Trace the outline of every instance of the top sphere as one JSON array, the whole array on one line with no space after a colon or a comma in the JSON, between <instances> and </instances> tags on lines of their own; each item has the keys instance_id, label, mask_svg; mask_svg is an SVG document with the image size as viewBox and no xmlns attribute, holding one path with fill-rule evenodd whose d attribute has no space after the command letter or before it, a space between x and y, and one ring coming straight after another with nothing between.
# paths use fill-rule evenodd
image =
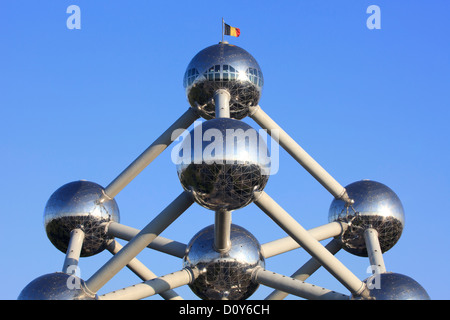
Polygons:
<instances>
[{"instance_id":1,"label":"top sphere","mask_svg":"<svg viewBox=\"0 0 450 320\"><path fill-rule=\"evenodd\" d=\"M230 95L230 117L238 120L247 116L249 111L249 107L258 105L261 95L264 80L262 72L256 60L245 50L237 46L229 44L225 42L220 43L206 48L199 52L191 61L186 70L183 83L186 90L187 97L191 107L199 111L201 116L206 119L211 119L215 117L215 107L213 97L215 92L219 89L224 89L228 91Z\"/></svg>"},{"instance_id":2,"label":"top sphere","mask_svg":"<svg viewBox=\"0 0 450 320\"><path fill-rule=\"evenodd\" d=\"M70 234L72 230L79 228L85 233L81 254L82 257L91 256L105 250L108 241L113 238L106 234L105 224L111 221L119 222L119 210L114 199L104 201L100 201L104 195L102 187L95 183L87 181L74 181L62 186L51 195L46 205L44 213L44 224L47 235L54 246L65 254L70 240Z\"/></svg>"},{"instance_id":3,"label":"top sphere","mask_svg":"<svg viewBox=\"0 0 450 320\"><path fill-rule=\"evenodd\" d=\"M350 206L345 202L339 199L334 199L330 205L329 214L329 221L343 221L349 224L348 228L339 238L342 243L345 250L356 255L366 257L368 256L364 235L364 231L369 228L373 228L377 231L382 252L386 252L396 244L402 233L405 222L403 207L399 198L390 188L383 184L375 181L365 180L361 180L353 183L345 187L350 198L354 200L354 204Z\"/></svg>"}]
</instances>

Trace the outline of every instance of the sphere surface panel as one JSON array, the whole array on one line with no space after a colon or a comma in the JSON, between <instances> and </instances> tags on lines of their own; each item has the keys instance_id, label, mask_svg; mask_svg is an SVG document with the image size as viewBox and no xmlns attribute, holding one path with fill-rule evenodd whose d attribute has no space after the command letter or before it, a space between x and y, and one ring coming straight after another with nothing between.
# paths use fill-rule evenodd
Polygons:
<instances>
[{"instance_id":1,"label":"sphere surface panel","mask_svg":"<svg viewBox=\"0 0 450 320\"><path fill-rule=\"evenodd\" d=\"M403 207L399 198L390 188L378 182L367 180L363 180L351 184L345 187L350 198L354 200L354 204L350 207L342 200L334 199L330 205L329 214L329 221L343 221L349 223L349 227L339 238L342 243L345 250L356 255L366 257L368 256L364 236L364 231L368 228L372 228L377 231L382 252L386 252L396 244L402 233L405 222Z\"/></svg>"},{"instance_id":2,"label":"sphere surface panel","mask_svg":"<svg viewBox=\"0 0 450 320\"><path fill-rule=\"evenodd\" d=\"M107 235L105 227L106 223L113 221L118 222L120 219L119 210L114 199L100 202L103 195L103 188L99 185L95 183L87 181L73 181L61 187L52 194L46 205L44 213L44 224L47 235L53 245L61 251L66 253L70 238L70 234L73 229L80 228L85 234L81 255L84 257L96 254L104 250L108 241L113 238Z\"/></svg>"},{"instance_id":3,"label":"sphere surface panel","mask_svg":"<svg viewBox=\"0 0 450 320\"><path fill-rule=\"evenodd\" d=\"M19 295L18 300L97 300L98 296L87 293L85 283L83 280L73 275L58 272L56 273L47 274L37 278L31 282L23 289Z\"/></svg>"},{"instance_id":4,"label":"sphere surface panel","mask_svg":"<svg viewBox=\"0 0 450 320\"><path fill-rule=\"evenodd\" d=\"M232 224L231 229L231 247L229 251L225 253L220 253L214 250L214 225L205 228L196 234L188 244L186 254L183 261L184 267L198 268L201 271L199 275L190 286L191 290L202 299L207 300L218 300L222 299L235 300L242 300L246 299L254 293L259 285L251 280L251 271L258 267L264 267L264 257L262 256L260 244L254 236L245 229L239 226Z\"/></svg>"},{"instance_id":5,"label":"sphere surface panel","mask_svg":"<svg viewBox=\"0 0 450 320\"><path fill-rule=\"evenodd\" d=\"M248 115L250 106L256 106L260 99L264 80L262 72L257 62L248 52L241 48L227 43L220 43L206 48L201 51L192 59L187 68L185 73L183 82L188 100L191 106L200 112L201 116L207 119L211 119L215 117L215 105L213 100L214 94L218 89L226 89L230 94L230 117L236 119L241 119Z\"/></svg>"},{"instance_id":6,"label":"sphere surface panel","mask_svg":"<svg viewBox=\"0 0 450 320\"><path fill-rule=\"evenodd\" d=\"M181 149L183 154L177 161L177 173L183 188L192 194L196 202L206 208L213 210L235 210L250 204L254 199L256 191L262 191L267 183L269 177L271 164L267 146L265 142L255 129L241 121L230 119L211 119L193 129L188 137L182 142ZM200 132L201 137L205 137L201 141L197 138L196 129ZM214 138L205 138L208 134L212 134Z\"/></svg>"},{"instance_id":7,"label":"sphere surface panel","mask_svg":"<svg viewBox=\"0 0 450 320\"><path fill-rule=\"evenodd\" d=\"M372 300L431 300L425 289L417 282L408 276L397 273L389 273L375 274L364 281L369 288L369 296L365 299ZM355 299L362 299L359 297L351 297Z\"/></svg>"}]
</instances>

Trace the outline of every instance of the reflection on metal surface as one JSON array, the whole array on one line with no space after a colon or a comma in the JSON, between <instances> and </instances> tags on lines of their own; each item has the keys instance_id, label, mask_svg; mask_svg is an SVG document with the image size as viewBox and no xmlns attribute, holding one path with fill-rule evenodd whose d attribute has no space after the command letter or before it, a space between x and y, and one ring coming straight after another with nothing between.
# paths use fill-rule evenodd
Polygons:
<instances>
[{"instance_id":1,"label":"reflection on metal surface","mask_svg":"<svg viewBox=\"0 0 450 320\"><path fill-rule=\"evenodd\" d=\"M192 290L196 295L205 300L218 300L222 299L233 300L241 300L246 299L254 293L259 285L253 282L251 278L251 271L256 267L264 267L264 257L262 256L260 244L254 236L245 229L239 226L232 224L230 238L231 242L231 246L230 250L224 253L220 253L214 250L214 225L208 226L196 234L188 244L186 253L183 263L183 267L199 268L200 274L190 286Z\"/></svg>"},{"instance_id":2,"label":"reflection on metal surface","mask_svg":"<svg viewBox=\"0 0 450 320\"><path fill-rule=\"evenodd\" d=\"M105 231L105 223L112 221L119 222L119 210L114 199L102 202L98 201L103 197L103 188L99 185L95 183L87 181L74 181L61 187L52 194L46 205L44 213L44 224L47 235L53 245L61 251L65 253L69 244L70 234L73 229L79 228L83 230L85 234L81 255L84 257L93 255L98 253L105 249L107 243L112 237L108 236Z\"/></svg>"},{"instance_id":3,"label":"reflection on metal surface","mask_svg":"<svg viewBox=\"0 0 450 320\"><path fill-rule=\"evenodd\" d=\"M343 221L349 224L348 228L340 238L345 250L355 255L367 257L367 250L364 237L364 231L368 228L374 228L378 233L381 250L385 252L393 247L399 239L402 233L405 222L403 207L397 195L388 187L378 182L367 180L363 180L351 184L346 187L347 192L350 198L354 200L354 204L350 207L343 201L338 199L334 199L331 204L329 211L329 221Z\"/></svg>"},{"instance_id":4,"label":"reflection on metal surface","mask_svg":"<svg viewBox=\"0 0 450 320\"><path fill-rule=\"evenodd\" d=\"M183 82L190 105L195 109L199 109L201 116L207 119L211 119L215 117L215 108L213 98L215 91L219 89L225 89L231 94L230 107L230 117L236 119L241 119L247 116L249 106L256 106L260 99L264 81L262 72L257 62L248 52L241 48L230 44L221 42L221 43L208 47L199 52L190 62L185 73Z\"/></svg>"},{"instance_id":5,"label":"reflection on metal surface","mask_svg":"<svg viewBox=\"0 0 450 320\"><path fill-rule=\"evenodd\" d=\"M430 299L425 290L411 278L395 273L386 273L382 253L393 247L401 236L405 223L403 208L398 196L384 184L371 181L361 181L350 184L345 189L336 181L258 106L265 80L258 64L247 51L223 41L200 51L190 62L184 75L183 83L190 108L104 190L100 185L86 181L71 182L56 190L47 202L44 213L44 223L47 236L56 248L66 254L63 270L67 273L46 274L30 282L19 295L18 300L98 300L96 293L126 265L144 280L153 277L152 273L135 258L147 246L183 259L183 269L103 296L139 299L187 284L197 296L206 300L241 300L249 298L258 288L259 283L309 299L344 299L349 297L294 279L308 277L318 268L316 261L323 266L353 294L352 299L387 300L416 299ZM328 226L308 232L263 191L270 175L278 169L277 148L270 156L265 139L259 133L241 120L248 115L263 128L298 162L336 198L330 205L329 220L338 226ZM185 191L140 231L110 222L119 222L119 210L113 198L157 156L189 126L201 115L206 121L196 126L172 153L172 160L176 165L178 177ZM301 245L313 256L291 277L264 270L266 257L257 239L245 229L231 223L231 213L253 202L293 238L271 241L271 256L288 251ZM194 200L203 207L215 211L215 224L202 229L185 245L158 236L188 208ZM76 276L68 274L72 267L77 267L80 247L82 257L95 255L105 249L119 233L130 242L85 282ZM337 237L333 242L355 255L368 257L374 274L363 282L338 260L329 246L325 248L317 241L327 237Z\"/></svg>"},{"instance_id":6,"label":"reflection on metal surface","mask_svg":"<svg viewBox=\"0 0 450 320\"><path fill-rule=\"evenodd\" d=\"M196 202L206 208L213 210L235 210L250 204L254 199L254 191L262 191L267 183L270 171L270 159L267 155L268 151L266 143L252 127L241 121L232 119L221 118L209 120L203 123L200 128L196 127L191 132L190 136L184 140L180 149L187 153L180 157L177 167L178 176L184 189L192 194ZM195 130L200 130L201 137L205 137L205 133L211 132L215 135L215 139L202 139L198 141Z\"/></svg>"},{"instance_id":7,"label":"reflection on metal surface","mask_svg":"<svg viewBox=\"0 0 450 320\"><path fill-rule=\"evenodd\" d=\"M31 282L23 289L19 295L18 300L96 300L98 299L97 295L89 294L86 290L84 281L76 276L58 272L56 273L47 274L37 278Z\"/></svg>"},{"instance_id":8,"label":"reflection on metal surface","mask_svg":"<svg viewBox=\"0 0 450 320\"><path fill-rule=\"evenodd\" d=\"M386 272L388 273L375 274L364 281L369 289L367 295L364 297L351 297L354 299L381 300L431 300L428 294L422 286L410 277L397 273Z\"/></svg>"}]
</instances>

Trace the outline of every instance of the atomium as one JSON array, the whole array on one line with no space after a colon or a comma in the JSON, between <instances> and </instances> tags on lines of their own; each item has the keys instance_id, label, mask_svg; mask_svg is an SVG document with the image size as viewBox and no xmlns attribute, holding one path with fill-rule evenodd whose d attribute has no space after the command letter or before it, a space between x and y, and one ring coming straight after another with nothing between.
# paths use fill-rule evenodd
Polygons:
<instances>
[{"instance_id":1,"label":"atomium","mask_svg":"<svg viewBox=\"0 0 450 320\"><path fill-rule=\"evenodd\" d=\"M378 182L363 180L344 187L338 182L265 113L259 105L263 84L263 75L257 62L248 52L236 46L222 42L200 51L189 64L184 75L184 85L189 103L185 112L134 161L105 188L93 182L77 181L64 185L53 193L45 206L44 223L48 238L55 247L66 254L62 271L45 275L34 280L22 290L18 299L70 299L142 299L158 294L165 299L182 299L175 290L179 287L187 285L201 300L221 299L238 300L250 298L260 286L264 285L274 289L267 299L282 299L289 294L308 299L429 299L428 294L419 284L407 276L386 271L383 254L398 242L405 224L403 207L397 195L388 187ZM283 148L330 193L333 199L328 214L329 222L308 231L265 192L272 164L265 142L252 127L241 121L246 115L251 118ZM115 196L200 117L207 120L193 128L177 149L176 169L183 191L145 226L139 230L120 224ZM192 230L193 237L188 244L159 236L193 204L215 211L215 222L198 232ZM252 234L242 227L231 223L231 215L253 203L274 222L273 226L266 224L264 232L271 234L269 228L277 225L287 233L287 237L260 244ZM158 276L137 259L137 255L147 248L180 258L180 269ZM290 277L271 271L270 258L295 249L304 250L312 257ZM105 249L114 255L85 281L70 274L68 266L78 266L79 256L89 257ZM368 257L375 276L362 281L334 255L342 248L358 256ZM306 282L311 275L323 266L349 293L340 293ZM105 284L126 267L133 271L142 281L110 292L99 294ZM375 278L381 280L381 289L372 286ZM116 239L129 241L123 248ZM331 239L326 246L320 240ZM73 287L74 280L79 286Z\"/></svg>"}]
</instances>

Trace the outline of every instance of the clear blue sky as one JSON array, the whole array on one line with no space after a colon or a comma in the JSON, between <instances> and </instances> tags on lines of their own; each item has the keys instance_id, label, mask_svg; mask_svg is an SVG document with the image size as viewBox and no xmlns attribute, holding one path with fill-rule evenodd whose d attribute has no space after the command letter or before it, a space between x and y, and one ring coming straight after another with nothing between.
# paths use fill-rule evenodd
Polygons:
<instances>
[{"instance_id":1,"label":"clear blue sky","mask_svg":"<svg viewBox=\"0 0 450 320\"><path fill-rule=\"evenodd\" d=\"M132 1L97 0L19 1L5 0L0 3L0 171L1 222L0 227L0 299L16 299L22 288L38 276L61 270L64 254L53 247L45 234L42 216L47 199L59 187L74 180L85 179L106 186L188 108L182 82L186 66L198 51L221 40L221 19L242 30L239 38L226 37L228 41L249 51L258 61L264 74L265 82L260 105L281 126L343 186L361 179L371 179L384 183L396 192L405 207L406 227L397 245L384 255L387 270L410 276L421 284L433 299L449 299L450 276L448 272L450 187L450 136L448 127L450 118L450 81L449 2L445 0L425 1L242 1L238 4L225 1ZM182 191L169 148L124 189L116 198L121 214L121 223L141 229ZM284 151L280 149L280 171L270 178L265 191L307 229L328 223L328 209L333 197ZM263 243L285 236L284 232L252 204L233 213L233 222L249 230ZM165 237L187 243L196 232L215 221L213 213L195 204L163 233ZM309 258L301 249L266 260L266 268L289 276ZM181 260L145 249L138 257L155 273L161 275L181 269ZM336 256L361 279L368 278L369 259L353 256L342 250ZM97 256L80 259L81 277L86 280L111 257L106 250ZM104 293L140 282L135 275L125 268L102 289ZM346 289L325 270L320 270L307 281L327 288L346 293ZM69 30L66 25L68 5L77 4L81 10L81 30ZM381 30L369 30L366 25L368 5L377 4L381 10ZM262 299L273 290L261 287L251 298ZM185 287L177 290L184 298L197 298ZM250 125L257 126L251 119L245 119Z\"/></svg>"}]
</instances>

